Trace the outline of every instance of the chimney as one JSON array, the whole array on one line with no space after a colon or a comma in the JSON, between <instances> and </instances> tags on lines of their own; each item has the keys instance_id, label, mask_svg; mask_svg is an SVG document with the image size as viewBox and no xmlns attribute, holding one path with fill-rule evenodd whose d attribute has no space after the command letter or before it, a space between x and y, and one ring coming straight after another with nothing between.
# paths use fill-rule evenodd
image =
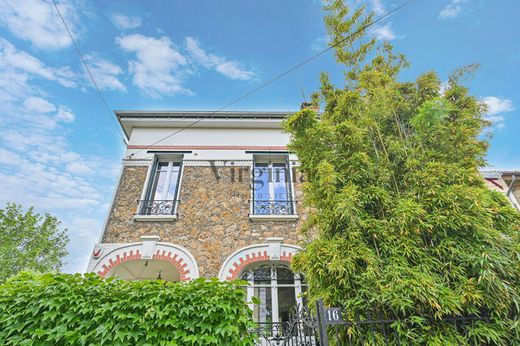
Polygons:
<instances>
[{"instance_id":1,"label":"chimney","mask_svg":"<svg viewBox=\"0 0 520 346\"><path fill-rule=\"evenodd\" d=\"M317 113L319 113L319 105L315 105L311 102L302 102L300 108L300 110L307 109L309 109L316 112Z\"/></svg>"}]
</instances>

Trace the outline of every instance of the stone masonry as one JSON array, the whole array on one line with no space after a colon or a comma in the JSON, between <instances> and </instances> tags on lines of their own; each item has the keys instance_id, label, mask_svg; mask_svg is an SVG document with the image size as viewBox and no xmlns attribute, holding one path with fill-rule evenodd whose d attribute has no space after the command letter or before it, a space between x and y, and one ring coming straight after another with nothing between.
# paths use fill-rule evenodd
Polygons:
<instances>
[{"instance_id":1,"label":"stone masonry","mask_svg":"<svg viewBox=\"0 0 520 346\"><path fill-rule=\"evenodd\" d=\"M250 245L262 243L269 237L283 237L284 243L298 245L303 241L303 236L299 231L304 215L298 203L296 212L301 216L297 221L258 221L249 219L251 193L250 186L250 167L214 167L184 166L181 180L177 220L165 222L159 221L134 221L133 217L145 183L148 167L142 166L125 166L108 219L102 243L124 243L139 242L142 235L159 235L162 241L183 246L193 254L199 267L201 277L216 277L225 259L236 250ZM302 196L299 182L295 181L293 185L296 200L301 202ZM242 170L242 181L239 181L239 170Z\"/></svg>"}]
</instances>

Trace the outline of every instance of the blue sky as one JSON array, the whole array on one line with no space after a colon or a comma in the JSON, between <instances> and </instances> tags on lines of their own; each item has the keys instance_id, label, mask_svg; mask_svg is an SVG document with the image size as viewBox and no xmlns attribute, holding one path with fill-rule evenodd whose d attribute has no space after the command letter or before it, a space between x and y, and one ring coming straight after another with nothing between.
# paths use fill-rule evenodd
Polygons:
<instances>
[{"instance_id":1,"label":"blue sky","mask_svg":"<svg viewBox=\"0 0 520 346\"><path fill-rule=\"evenodd\" d=\"M215 110L325 47L326 39L320 1L84 1L62 0L57 3L111 109L160 109ZM69 230L71 240L66 272L81 272L85 270L92 247L97 240L115 187L124 147L116 129L91 83L57 14L44 0L0 1L0 207L10 200L58 216ZM490 166L505 169L520 168L520 154L515 144L520 128L518 82L520 78L520 21L515 17L520 11L520 2L515 0L417 0L372 29L370 35L391 41L410 60L411 68L401 74L402 80L409 80L426 71L436 70L444 81L454 68L473 63L481 63L480 71L468 83L473 93L489 106L489 118L493 121L491 146L488 157ZM342 72L330 52L233 106L229 110L297 110L303 98L317 89L319 72L328 71L336 83L341 84ZM396 7L400 1L363 1L378 14Z\"/></svg>"}]
</instances>

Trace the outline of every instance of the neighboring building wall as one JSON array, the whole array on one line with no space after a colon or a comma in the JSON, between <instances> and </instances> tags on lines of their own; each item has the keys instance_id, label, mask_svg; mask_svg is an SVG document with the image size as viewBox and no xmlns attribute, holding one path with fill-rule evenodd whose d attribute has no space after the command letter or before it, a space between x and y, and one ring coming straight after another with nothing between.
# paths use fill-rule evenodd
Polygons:
<instances>
[{"instance_id":1,"label":"neighboring building wall","mask_svg":"<svg viewBox=\"0 0 520 346\"><path fill-rule=\"evenodd\" d=\"M516 174L509 172L502 175L502 179L504 180L507 185L508 190L512 183L511 193L510 191L511 196L509 197L514 197L514 204L515 202L518 207L518 201L520 201L520 172L515 172ZM513 179L513 175L515 175L515 178L513 182Z\"/></svg>"},{"instance_id":2,"label":"neighboring building wall","mask_svg":"<svg viewBox=\"0 0 520 346\"><path fill-rule=\"evenodd\" d=\"M520 204L517 202L520 201L520 182L516 177L513 182L513 175L520 176L518 172L498 171L481 171L481 174L485 180L486 186L492 190L500 192L504 194L511 202L511 203L515 208L520 210ZM511 184L513 186L510 191Z\"/></svg>"},{"instance_id":3,"label":"neighboring building wall","mask_svg":"<svg viewBox=\"0 0 520 346\"><path fill-rule=\"evenodd\" d=\"M253 244L264 243L268 237L282 237L285 244L299 244L303 238L299 231L304 214L297 204L298 221L253 221L249 219L251 193L250 182L250 166L220 167L205 167L185 165L181 179L177 221L164 222L152 221L140 222L134 221L133 217L137 207L137 201L141 198L149 166L125 166L112 208L109 215L102 243L126 243L139 242L141 235L159 235L162 241L183 246L191 252L197 262L202 277L216 277L225 259L236 250ZM292 183L295 191L295 199L301 202L302 196L299 181ZM239 181L239 170L242 170L242 181ZM232 182L232 168L236 174ZM215 173L219 175L218 182Z\"/></svg>"}]
</instances>

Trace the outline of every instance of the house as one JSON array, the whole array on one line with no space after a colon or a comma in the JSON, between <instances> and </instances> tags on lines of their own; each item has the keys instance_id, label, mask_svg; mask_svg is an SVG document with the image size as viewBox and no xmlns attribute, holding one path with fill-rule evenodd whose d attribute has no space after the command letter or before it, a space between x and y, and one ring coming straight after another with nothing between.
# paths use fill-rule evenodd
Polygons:
<instances>
[{"instance_id":1,"label":"house","mask_svg":"<svg viewBox=\"0 0 520 346\"><path fill-rule=\"evenodd\" d=\"M494 170L482 170L481 174L484 179L486 184L490 189L503 193L509 200L514 207L518 210L520 210L520 205L518 201L520 200L520 185L517 181L518 177L520 177L520 171L510 170L504 170L500 171Z\"/></svg>"},{"instance_id":2,"label":"house","mask_svg":"<svg viewBox=\"0 0 520 346\"><path fill-rule=\"evenodd\" d=\"M248 281L248 299L255 295L263 302L253 307L256 321L274 323L288 320L290 307L303 302L301 294L306 288L303 277L292 272L289 266L292 257L299 251L302 238L299 229L304 218L300 205L302 176L298 172L298 159L287 150L288 135L282 132L282 122L287 112L239 112L117 111L116 115L128 139L128 144L117 189L99 242L93 250L88 270L104 277L116 277L127 280L160 279L171 281L186 281L201 277L217 277L222 280L243 279Z\"/></svg>"},{"instance_id":3,"label":"house","mask_svg":"<svg viewBox=\"0 0 520 346\"><path fill-rule=\"evenodd\" d=\"M93 250L88 270L104 277L116 277L127 280L161 279L169 281L186 281L201 277L216 277L222 280L243 279L249 282L247 289L248 301L255 295L263 304L252 306L256 321L273 323L287 321L291 307L304 303L301 293L307 289L303 276L292 272L289 266L292 258L300 249L299 245L303 239L299 231L305 215L300 204L302 195L301 184L305 178L298 172L298 159L287 150L288 135L282 132L282 122L287 112L216 112L170 111L117 111L116 115L128 141L119 181L100 240ZM517 209L520 190L513 172L496 172L486 171L481 173L490 188L503 192Z\"/></svg>"}]
</instances>

